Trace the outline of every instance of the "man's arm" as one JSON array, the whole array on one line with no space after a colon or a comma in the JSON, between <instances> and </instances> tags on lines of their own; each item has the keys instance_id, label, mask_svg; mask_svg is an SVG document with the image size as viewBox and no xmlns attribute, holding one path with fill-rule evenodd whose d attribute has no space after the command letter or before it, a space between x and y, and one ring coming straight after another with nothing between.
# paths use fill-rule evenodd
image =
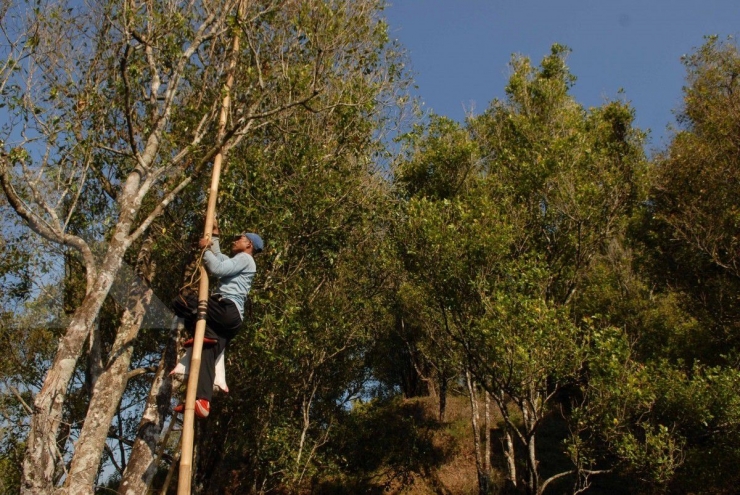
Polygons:
<instances>
[{"instance_id":1,"label":"man's arm","mask_svg":"<svg viewBox=\"0 0 740 495\"><path fill-rule=\"evenodd\" d=\"M210 251L204 252L204 259L205 265L209 273L218 277L224 277L238 274L246 270L251 267L251 271L256 271L253 259L248 254L242 253L238 254L232 258L229 258L224 255L220 255L220 258Z\"/></svg>"},{"instance_id":2,"label":"man's arm","mask_svg":"<svg viewBox=\"0 0 740 495\"><path fill-rule=\"evenodd\" d=\"M218 259L228 259L228 256L221 253L220 248L219 241L219 237L220 231L218 227L217 221L214 220L214 224L212 228L212 235L210 241L204 237L199 240L199 245L201 249L208 247L215 254Z\"/></svg>"},{"instance_id":3,"label":"man's arm","mask_svg":"<svg viewBox=\"0 0 740 495\"><path fill-rule=\"evenodd\" d=\"M228 256L221 253L220 248L219 241L219 237L215 236L214 236L210 245L210 252L211 252L219 259L228 259Z\"/></svg>"}]
</instances>

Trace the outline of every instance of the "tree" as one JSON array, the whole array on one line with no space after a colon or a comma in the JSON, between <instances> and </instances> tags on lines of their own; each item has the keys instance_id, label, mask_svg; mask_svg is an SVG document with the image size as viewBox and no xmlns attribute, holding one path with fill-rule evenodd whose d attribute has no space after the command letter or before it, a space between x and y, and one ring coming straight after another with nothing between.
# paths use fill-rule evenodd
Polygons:
<instances>
[{"instance_id":1,"label":"tree","mask_svg":"<svg viewBox=\"0 0 740 495\"><path fill-rule=\"evenodd\" d=\"M230 388L240 391L217 406L208 423L220 423L217 436L204 440L205 449L219 454L209 457L206 472L222 472L225 476L203 479L204 490L222 490L235 472L240 490L265 491L287 486L296 491L311 485L335 460L324 450L348 404L359 393L367 379L366 354L376 328L384 321L380 297L388 274L383 271L382 228L386 219L387 187L371 157L383 149L374 134L389 113L378 92L385 87L366 80L360 71L338 81L332 90L341 91L349 105L319 114L285 115L244 142L224 179L222 227L236 231L258 221L269 248L256 259L260 270L251 296L252 310L248 331L236 338L230 351ZM379 51L384 45L385 30L379 25L367 42L373 41ZM388 77L380 65L371 72L373 78ZM354 16L353 22L375 24L376 19Z\"/></svg>"},{"instance_id":2,"label":"tree","mask_svg":"<svg viewBox=\"0 0 740 495\"><path fill-rule=\"evenodd\" d=\"M71 379L87 339L94 348L99 337L95 322L128 250L138 242L170 203L198 178L216 152L236 147L255 131L285 112L319 111L342 106L351 87L339 88L318 103L328 80L354 82L362 71L385 62L377 56L375 42L365 43L373 27L353 19L368 19L377 7L373 2L340 3L284 1L246 4L242 15L236 16L237 1L197 3L104 3L93 7L45 1L26 13L21 5L14 6L8 48L4 55L3 81L10 123L4 130L0 180L10 205L32 230L47 240L76 250L85 269L85 292L64 333L41 390L36 396L24 464L24 493L51 493L55 483L54 471L64 460L53 451ZM222 77L227 69L230 30L240 29L248 41L237 62L238 77L226 137L221 143L213 140ZM73 492L90 490L96 471L86 463L79 476L67 476L64 489ZM82 231L73 231L69 225L82 214ZM99 459L98 447L85 454ZM349 102L362 108L368 100ZM371 80L377 75L369 70L364 79ZM108 430L105 418L96 428ZM136 332L125 342L133 346Z\"/></svg>"},{"instance_id":3,"label":"tree","mask_svg":"<svg viewBox=\"0 0 740 495\"><path fill-rule=\"evenodd\" d=\"M739 83L736 75L740 67L740 56L736 45L731 42L722 42L712 36L697 52L684 58L688 74L683 107L678 116L679 129L673 137L668 149L657 161L655 181L655 210L661 219L669 225L674 235L706 256L715 264L735 276L740 275L737 245L738 213L733 205L737 204L737 189L731 186L737 179L737 152L740 147L737 131L740 124L740 112L737 91Z\"/></svg>"},{"instance_id":4,"label":"tree","mask_svg":"<svg viewBox=\"0 0 740 495\"><path fill-rule=\"evenodd\" d=\"M737 208L738 140L737 133L740 123L737 74L740 67L740 56L735 41L709 37L703 46L683 59L687 72L683 103L677 114L677 127L666 150L657 155L651 179L650 201L646 206L638 232L644 270L658 295L667 295L675 300L675 314L683 314L689 325L680 326L664 341L664 368L672 367L677 380L665 396L665 405L660 410L684 439L685 468L679 470L674 481L676 485L727 490L737 481L736 473L724 463L706 463L709 454L732 464L739 454L735 442L738 433L737 408L727 393L737 381L738 327L740 320L737 303L738 281L738 215ZM680 412L677 403L682 399L689 410Z\"/></svg>"}]
</instances>

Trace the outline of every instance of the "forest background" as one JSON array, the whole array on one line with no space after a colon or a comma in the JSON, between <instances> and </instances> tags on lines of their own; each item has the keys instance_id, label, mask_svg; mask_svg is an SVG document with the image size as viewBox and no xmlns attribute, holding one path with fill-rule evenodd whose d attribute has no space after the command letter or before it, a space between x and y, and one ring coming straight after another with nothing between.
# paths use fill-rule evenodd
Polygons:
<instances>
[{"instance_id":1,"label":"forest background","mask_svg":"<svg viewBox=\"0 0 740 495\"><path fill-rule=\"evenodd\" d=\"M622 92L584 106L574 95L577 79L568 66L569 48L555 42L541 61L512 55L508 80L483 111L459 121L425 111L413 94L408 55L391 34L379 0L222 2L2 2L0 205L2 216L2 320L0 490L9 493L161 493L176 473L179 431L170 411L182 393L181 384L170 377L184 336L165 304L190 283L197 252L191 247L202 231L210 160L221 149L228 155L219 200L220 229L231 235L253 226L267 241L243 330L226 354L229 393L216 395L210 419L197 423L196 493L734 493L739 480L738 243L739 52L733 40L711 36L686 56L683 99L664 147L648 155L645 131L634 123L639 111ZM217 135L217 113L229 74L235 79L226 134Z\"/></svg>"}]
</instances>

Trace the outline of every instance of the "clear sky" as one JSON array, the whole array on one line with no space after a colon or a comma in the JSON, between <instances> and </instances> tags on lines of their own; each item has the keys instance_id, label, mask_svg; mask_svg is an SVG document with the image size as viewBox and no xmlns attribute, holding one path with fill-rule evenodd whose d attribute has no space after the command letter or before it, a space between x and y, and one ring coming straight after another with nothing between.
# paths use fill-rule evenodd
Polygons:
<instances>
[{"instance_id":1,"label":"clear sky","mask_svg":"<svg viewBox=\"0 0 740 495\"><path fill-rule=\"evenodd\" d=\"M538 65L553 43L565 44L573 50L567 60L571 71L577 78L573 93L576 99L586 107L599 105L606 99L617 99L620 87L636 111L636 126L652 130L649 150L663 146L668 134L666 126L674 121L673 110L680 107L685 74L680 58L703 44L705 35L734 36L740 34L740 0L388 0L392 3L385 12L392 37L398 39L408 50L420 98L437 113L461 121L470 110L479 115L493 98L502 98L509 73L508 61L513 53L525 55Z\"/></svg>"}]
</instances>

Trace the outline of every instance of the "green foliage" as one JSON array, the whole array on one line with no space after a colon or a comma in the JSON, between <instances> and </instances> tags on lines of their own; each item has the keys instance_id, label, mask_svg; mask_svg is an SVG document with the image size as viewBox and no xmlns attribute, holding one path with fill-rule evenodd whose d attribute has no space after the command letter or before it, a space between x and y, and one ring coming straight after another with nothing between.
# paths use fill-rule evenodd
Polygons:
<instances>
[{"instance_id":1,"label":"green foliage","mask_svg":"<svg viewBox=\"0 0 740 495\"><path fill-rule=\"evenodd\" d=\"M229 152L228 167L222 177L218 220L223 237L253 229L265 238L266 250L255 257L258 267L245 327L228 351L229 387L237 393L215 401L211 419L228 429L202 441L202 449L218 454L202 461L203 473L238 473L242 484L300 491L337 463L334 453L326 449L349 402L360 394L369 378L366 355L379 328L387 322L382 300L387 277L382 235L390 215L388 187L370 157L386 152L377 138L378 126L392 116L393 109L381 105L389 92L402 89L404 81L396 71L396 83L386 86L385 71L395 71L388 64L401 62L378 19L375 2L303 2L298 9L272 13L270 22L279 22L282 16L294 24L299 50L320 51L328 44L343 44L345 51L329 62L333 72L321 81L321 91L308 106L316 112L287 112L251 133ZM237 81L237 85L257 84L261 72L282 70L277 54L247 74L253 81ZM315 74L295 64L290 82L275 79L277 85L311 85ZM232 475L208 476L209 490L225 490Z\"/></svg>"},{"instance_id":2,"label":"green foliage","mask_svg":"<svg viewBox=\"0 0 740 495\"><path fill-rule=\"evenodd\" d=\"M42 157L29 146L6 146L13 181L27 169L49 170L57 176L40 193L18 180L18 196L31 203L38 195L61 207L60 230L84 238L93 253L88 265L102 261L111 241L124 239L131 231L116 230L120 222L135 228L161 205L169 205L165 218L151 225L152 258L159 268L152 283L160 299L168 301L182 284L179 260L187 254L179 245L202 232L201 218L207 189L201 181L220 143L216 126L233 33L241 35L227 129L229 159L223 178L219 209L222 231L227 235L250 229L262 233L269 248L257 261L261 271L252 298L250 327L229 352L230 385L254 400L242 408L243 397L226 400L222 411L240 410L234 436L202 443L216 455L206 457L215 471L244 470L247 480L259 485L301 487L314 471L331 425L349 396L357 393L366 379L364 353L369 337L383 317L376 296L384 279L378 247L387 189L371 162L371 156L385 152L377 141L380 124L394 117L393 98L407 85L402 53L388 40L387 25L378 18L382 2L360 0L356 2L247 2L240 18L220 19L235 3L154 3L146 8L111 3L60 11L41 3L34 16L24 17L44 35L30 41L38 56L40 81L20 74L12 88L14 123L44 137L50 152ZM121 321L122 306L111 297L89 321L97 320L103 363L80 363L64 419L78 428L94 374L87 364L106 364ZM130 380L115 427L125 437L134 435L141 404L150 384L145 376ZM164 344L161 330L147 329L134 340L133 366L155 366ZM66 301L73 312L90 289L76 258L69 257ZM130 179L143 186L124 210L118 204ZM201 21L214 13L202 43L194 41ZM123 258L128 265L135 266L141 237ZM52 33L66 33L60 47L51 46ZM213 484L230 482L228 477L213 477ZM179 195L167 196L178 186L187 186ZM39 216L54 217L50 206ZM6 138L16 130L2 128Z\"/></svg>"},{"instance_id":3,"label":"green foliage","mask_svg":"<svg viewBox=\"0 0 740 495\"><path fill-rule=\"evenodd\" d=\"M661 422L684 439L684 465L678 469L673 485L696 491L728 493L737 476L729 464L739 457L734 443L737 433L737 331L740 321L737 303L737 240L736 183L738 149L737 88L736 74L740 63L740 56L734 41L709 37L704 45L683 60L688 72L683 105L678 116L679 125L667 149L657 157L650 179L651 199L635 222L635 238L641 251L638 261L648 276L656 299L670 304L652 305L652 315L663 315L663 322L652 320L663 327L660 348L644 355L647 361L662 355L666 360L655 360L657 380L656 401Z\"/></svg>"},{"instance_id":4,"label":"green foliage","mask_svg":"<svg viewBox=\"0 0 740 495\"><path fill-rule=\"evenodd\" d=\"M337 433L329 449L335 452L337 463L331 476L321 476L321 493L327 493L333 488L338 493L378 493L393 486L412 487L415 477L428 473L443 464L452 454L453 444L441 442L438 437L444 425L431 418L422 401L405 401L395 398L388 400L374 400L368 403L356 402L339 423Z\"/></svg>"},{"instance_id":5,"label":"green foliage","mask_svg":"<svg viewBox=\"0 0 740 495\"><path fill-rule=\"evenodd\" d=\"M406 155L395 172L395 183L405 194L433 199L448 199L460 194L470 181L466 180L479 172L479 154L475 144L470 135L453 121L444 117L432 115L427 125L417 124L412 131L402 137L401 142L406 146Z\"/></svg>"},{"instance_id":6,"label":"green foliage","mask_svg":"<svg viewBox=\"0 0 740 495\"><path fill-rule=\"evenodd\" d=\"M153 165L189 157L182 169L156 175L135 222L156 209L169 187L190 176L192 183L170 202L165 218L152 224L152 258L160 268L151 282L161 300L169 300L181 285L183 242L199 236L206 188L203 169L218 138L212 122L195 141L193 133L221 100L223 68L207 60L227 60L229 33L250 33L238 57L230 127L262 114L231 137L218 205L222 237L252 229L266 239L244 329L227 352L230 396L215 398L212 415L200 438L199 482L205 491L371 492L396 483L403 487L442 464L450 454L432 438L441 425L395 395L443 394L470 375L494 400L506 431L515 434L520 486L534 494L570 485L585 490L594 471L607 470L635 481L633 491L733 493L740 451L738 259L740 122L736 113L740 56L734 43L713 38L685 60L688 78L678 129L668 149L649 167L643 153L645 133L633 127L635 110L620 98L586 109L569 94L576 81L567 64L568 48L556 44L537 67L527 57L513 57L505 96L463 124L432 114L399 139L401 151L388 171L380 161L391 154L380 139L396 111L388 105L407 84L402 53L389 41L386 23L379 18L382 2L290 1L280 7L228 18L223 32L201 45L179 77L183 83ZM45 157L30 147L2 143L14 175L26 168L51 170L57 178L34 191L24 182L17 189L25 202L48 196L63 215L66 232L87 238L95 259L101 258L120 215L115 192L139 163L132 155L142 152L162 95L132 90L148 86L154 74L144 46L155 48L165 87L206 6L187 14L168 13L103 4L105 27L94 51L82 25L58 50L81 44L59 67L43 58L33 99L24 99L21 85L8 84L3 104L26 129L44 130L50 152ZM50 271L43 244L34 245L23 228L3 217L0 275L3 285L0 336L10 350L1 365L0 491L17 490L32 390L39 390L59 335L59 316L48 308L60 300L71 313L87 294L80 258L66 251L64 283L38 283ZM94 363L79 364L66 406L60 445L68 449L85 412ZM131 379L116 426L125 437L134 434L148 379ZM97 319L102 354L111 351L123 306L109 297ZM163 347L161 330L146 329L136 338L133 367L154 365ZM52 8L38 12L37 25L50 33L75 21L76 11ZM21 53L10 53L0 76L12 82L26 69ZM538 449L543 427L558 420L557 448ZM28 36L25 48L53 54L48 36ZM308 97L302 104L269 113L298 95ZM542 478L571 470L576 470L555 485ZM123 260L134 267L141 238ZM396 478L375 483L385 468ZM126 31L150 42L125 39Z\"/></svg>"},{"instance_id":7,"label":"green foliage","mask_svg":"<svg viewBox=\"0 0 740 495\"><path fill-rule=\"evenodd\" d=\"M685 114L710 125L693 124L679 134L670 153L660 159L649 188L642 132L633 127L634 110L621 100L584 110L568 93L575 81L566 64L567 49L557 45L537 68L524 58L515 58L505 100L495 100L485 113L462 125L434 115L402 138L403 151L394 168L395 202L381 183L368 180L362 159L342 152L349 142L370 148L367 106L336 112L319 122L283 119L279 129L297 129L288 135L267 127L258 141L268 145L244 147L244 168L234 167L225 181L227 204L234 206L223 222L234 229L261 213L270 247L264 259L266 278L254 295L255 331L235 351L238 385L250 399L229 398L224 407L246 412L245 419L230 420L242 440L226 444L235 465L271 486L300 487L309 479L328 490L369 489L365 482L382 464L401 464L407 473L436 460L413 451L377 450L367 438L396 431L379 401L347 412L343 407L369 378L381 379L379 395L385 397L396 386L413 395L413 375L435 392L469 372L489 392L527 452L519 455L520 482L533 494L570 459L577 472L571 477L577 489L586 489L595 470L631 478L634 492L692 489L727 493L735 479L729 467L737 457L738 374L731 363L734 347L716 352L733 339L735 285L730 243L734 235L728 219L714 251L687 235L683 225L704 229L700 201L682 211L684 186L692 182L691 156L679 162L677 155L706 148L681 147L711 130L730 128L692 108L700 94L708 97L723 84L704 85L706 64L721 73L731 65L707 64L719 48L710 44L688 64L695 72ZM543 458L536 447L542 424L552 420L561 413L567 432L561 455L549 448ZM725 216L729 194L721 193L705 211ZM421 445L415 431L403 431L409 449ZM722 462L710 463L710 451L722 457ZM333 135L324 129L354 129Z\"/></svg>"},{"instance_id":8,"label":"green foliage","mask_svg":"<svg viewBox=\"0 0 740 495\"><path fill-rule=\"evenodd\" d=\"M654 265L656 278L661 271L670 284L688 295L683 305L702 323L704 347L701 357L705 362L718 362L717 357L734 353L737 346L738 307L735 295L737 291L737 235L738 231L737 192L733 185L737 180L738 143L736 132L739 123L734 109L737 104L737 84L736 77L740 56L732 39L721 43L717 38L709 38L704 46L684 59L688 74L683 108L679 116L680 129L676 132L668 149L657 158L651 184L653 203L645 216L645 224L651 233L643 239L655 255L649 262Z\"/></svg>"},{"instance_id":9,"label":"green foliage","mask_svg":"<svg viewBox=\"0 0 740 495\"><path fill-rule=\"evenodd\" d=\"M565 416L571 427L568 453L582 474L616 455L652 482L667 483L681 461L682 436L665 433L657 419L636 426L639 436L630 430L607 435L604 428L615 428L606 406L629 409L628 425L654 407L648 376L631 356L626 333L610 338L611 324L629 325L629 332L644 332L647 326L654 339L667 339L673 328L660 329L660 310L654 316L643 283L633 274L625 241L632 216L644 199L646 162L642 150L644 134L631 126L635 112L626 104L616 100L586 111L567 93L575 80L565 65L566 48L557 45L537 69L524 58L514 58L506 101L495 100L483 115L469 119L465 129L446 119L432 116L426 127L420 126L404 138L407 150L396 174L404 211L394 235L406 273L399 294L404 317L425 331L416 347L442 349L446 359L460 373L469 368L506 414L513 405L523 422L508 421L532 454L526 458L526 487L534 493L541 489L535 443L539 427L561 400L576 406L574 414ZM622 278L634 297L624 301ZM672 311L669 298L664 312Z\"/></svg>"}]
</instances>

